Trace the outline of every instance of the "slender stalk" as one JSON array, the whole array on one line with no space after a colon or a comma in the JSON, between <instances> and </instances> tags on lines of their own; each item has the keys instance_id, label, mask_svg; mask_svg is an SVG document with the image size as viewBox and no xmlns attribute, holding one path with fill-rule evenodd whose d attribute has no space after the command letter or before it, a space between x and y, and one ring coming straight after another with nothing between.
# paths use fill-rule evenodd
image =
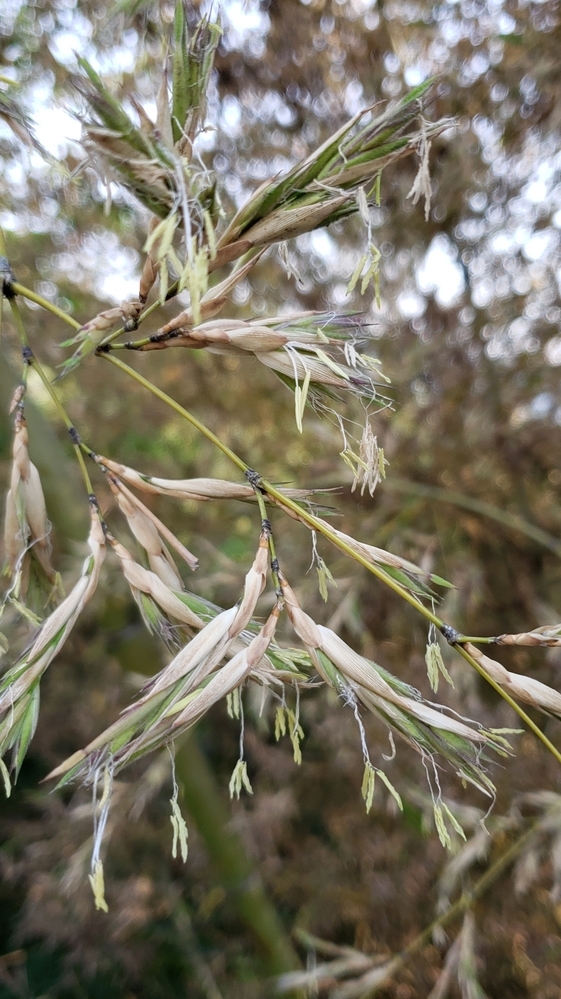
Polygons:
<instances>
[{"instance_id":1,"label":"slender stalk","mask_svg":"<svg viewBox=\"0 0 561 999\"><path fill-rule=\"evenodd\" d=\"M110 354L104 352L102 356L115 366L126 373L184 418L214 444L246 474L256 489L262 489L281 507L289 511L310 528L326 537L331 543L360 564L413 607L445 635L448 628L445 622L381 569L369 561L331 531L329 527L256 473L209 429L173 399L129 366ZM561 753L523 709L487 672L462 646L460 634L448 641L459 653L493 688L509 705L561 765Z\"/></svg>"},{"instance_id":2,"label":"slender stalk","mask_svg":"<svg viewBox=\"0 0 561 999\"><path fill-rule=\"evenodd\" d=\"M163 304L157 299L153 304L145 309L136 320L138 326L158 308ZM109 335L101 341L100 347L105 347L113 343L114 340L126 332L124 326ZM166 301L175 296L178 286L177 280L168 290ZM116 345L120 348L127 345Z\"/></svg>"},{"instance_id":3,"label":"slender stalk","mask_svg":"<svg viewBox=\"0 0 561 999\"><path fill-rule=\"evenodd\" d=\"M186 420L224 453L244 474L251 469L244 461L229 448L211 431L194 416L173 399L128 365L108 353L102 352L100 356L104 357L111 363L127 374L165 403Z\"/></svg>"},{"instance_id":4,"label":"slender stalk","mask_svg":"<svg viewBox=\"0 0 561 999\"><path fill-rule=\"evenodd\" d=\"M282 597L282 589L279 576L279 564L276 552L276 548L273 534L269 519L264 497L259 487L254 487L257 502L261 516L263 525L267 525L268 529L268 539L269 545L271 573L275 590L277 596Z\"/></svg>"},{"instance_id":5,"label":"slender stalk","mask_svg":"<svg viewBox=\"0 0 561 999\"><path fill-rule=\"evenodd\" d=\"M11 283L11 288L14 293L23 297L37 304L71 326L75 329L81 329L81 324L51 302L29 289L15 281Z\"/></svg>"},{"instance_id":6,"label":"slender stalk","mask_svg":"<svg viewBox=\"0 0 561 999\"><path fill-rule=\"evenodd\" d=\"M29 346L27 335L18 305L15 298L9 298L11 311L21 344L25 362L34 368L51 398L63 422L68 429L89 498L94 495L91 480L85 462L78 435L71 420L63 406L59 397L37 359Z\"/></svg>"},{"instance_id":7,"label":"slender stalk","mask_svg":"<svg viewBox=\"0 0 561 999\"><path fill-rule=\"evenodd\" d=\"M495 644L496 640L496 636L486 637L481 636L473 637L462 635L456 639L455 643L457 645L470 643L475 644Z\"/></svg>"},{"instance_id":8,"label":"slender stalk","mask_svg":"<svg viewBox=\"0 0 561 999\"><path fill-rule=\"evenodd\" d=\"M151 337L147 337L133 342L116 343L112 343L109 338L99 345L103 347L105 352L112 352L122 350L138 350L147 345L151 342ZM116 331L120 334L122 331Z\"/></svg>"},{"instance_id":9,"label":"slender stalk","mask_svg":"<svg viewBox=\"0 0 561 999\"><path fill-rule=\"evenodd\" d=\"M31 362L34 368L37 372L57 409L70 434L75 452L89 496L94 495L92 483L85 463L82 446L72 422L61 403L59 398L41 366L34 357Z\"/></svg>"}]
</instances>

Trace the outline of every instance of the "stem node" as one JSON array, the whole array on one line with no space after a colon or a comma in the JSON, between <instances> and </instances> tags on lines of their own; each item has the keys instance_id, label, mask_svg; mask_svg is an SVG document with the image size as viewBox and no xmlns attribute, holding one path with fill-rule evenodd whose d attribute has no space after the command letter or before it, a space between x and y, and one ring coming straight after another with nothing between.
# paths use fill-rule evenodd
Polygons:
<instances>
[{"instance_id":1,"label":"stem node","mask_svg":"<svg viewBox=\"0 0 561 999\"><path fill-rule=\"evenodd\" d=\"M0 256L0 275L2 290L2 294L8 299L15 298L15 292L13 288L13 284L15 281L15 276L11 268L9 260L6 256Z\"/></svg>"},{"instance_id":2,"label":"stem node","mask_svg":"<svg viewBox=\"0 0 561 999\"><path fill-rule=\"evenodd\" d=\"M443 623L440 627L440 631L446 640L450 645L454 645L460 641L462 637L461 633L459 632L453 627L447 624Z\"/></svg>"}]
</instances>

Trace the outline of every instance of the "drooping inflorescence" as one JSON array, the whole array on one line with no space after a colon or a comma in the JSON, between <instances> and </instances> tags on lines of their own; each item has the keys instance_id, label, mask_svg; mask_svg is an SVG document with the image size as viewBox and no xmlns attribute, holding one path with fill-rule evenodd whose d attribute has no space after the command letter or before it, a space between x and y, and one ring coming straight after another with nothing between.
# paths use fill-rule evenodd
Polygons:
<instances>
[{"instance_id":1,"label":"drooping inflorescence","mask_svg":"<svg viewBox=\"0 0 561 999\"><path fill-rule=\"evenodd\" d=\"M191 350L255 359L276 373L294 394L295 422L301 434L306 406L335 419L344 437L343 458L353 471L354 485L371 494L385 476L387 462L371 424L376 412L391 406L379 361L373 355L364 316L310 311L242 320L226 315L232 292L258 265L268 248L354 213L366 224L368 246L350 279L364 290L372 280L378 297L380 251L373 245L369 211L380 200L380 174L403 156L419 152L422 166L411 197L429 196L428 159L431 139L449 123L430 123L421 115L430 80L380 111L366 107L284 175L265 182L226 218L213 175L197 146L220 28L205 17L190 33L182 1L175 6L172 54L162 69L155 122L134 93L121 102L84 58L72 83L83 100L84 143L92 164L120 185L148 212L138 295L81 323L70 319L75 335L62 346L73 347L60 372L88 379L85 362L110 363L152 392L221 450L245 476L244 482L209 477L168 479L137 470L84 444L29 343L14 289L25 297L7 262L1 276L24 358L24 377L16 395L12 471L6 506L5 551L9 582L3 608L27 617L35 631L0 680L0 759L7 790L19 772L36 726L42 677L67 640L100 581L106 553L122 573L148 629L164 641L170 659L109 726L50 773L64 784L75 779L93 786L97 817L91 880L98 906L105 907L100 850L115 774L155 750L173 751L174 742L223 699L241 724L240 753L230 784L232 795L251 789L243 752L243 688L250 683L273 695L276 735L289 734L298 763L301 758L300 692L327 685L356 720L365 769L362 792L369 810L378 777L399 804L402 798L368 745L366 718L372 713L386 728L420 754L428 775L437 827L444 843L457 820L441 798L438 769L445 764L488 796L495 794L489 767L490 753L507 756L511 750L504 736L422 698L421 693L354 649L331 628L313 619L303 608L284 571L268 515L274 510L309 528L322 597L333 577L316 548L316 537L323 536L409 604L430 626L426 658L430 684L436 693L439 676L450 678L436 639L436 630L500 692L554 753L549 740L525 714L519 701L561 717L561 694L542 683L508 671L436 616L436 587L450 587L445 579L388 550L353 537L318 515L318 490L273 486L180 404L117 358L116 350L146 352L183 347L178 363L188 366ZM33 365L68 432L81 469L91 514L88 553L78 579L64 598L51 560L48 517L39 474L31 459L24 411L25 373ZM260 519L256 554L235 602L223 610L186 588L182 572L197 569L198 559L149 505L160 496L196 502L241 501ZM144 338L129 339L156 309L185 291L189 301L173 316ZM497 645L555 646L561 644L559 627L494 638ZM174 776L174 843L186 856L186 836L181 823ZM285 612L300 645L292 648L277 638L277 624ZM101 513L89 471L105 484L114 506ZM360 442L352 440L343 412L348 410L365 423ZM269 585L268 605L258 603Z\"/></svg>"}]
</instances>

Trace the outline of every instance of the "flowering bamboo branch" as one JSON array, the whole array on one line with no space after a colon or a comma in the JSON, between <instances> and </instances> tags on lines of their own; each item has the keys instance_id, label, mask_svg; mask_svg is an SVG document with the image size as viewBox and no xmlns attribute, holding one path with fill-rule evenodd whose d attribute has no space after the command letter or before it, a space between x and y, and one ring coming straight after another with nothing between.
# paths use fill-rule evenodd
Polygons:
<instances>
[{"instance_id":1,"label":"flowering bamboo branch","mask_svg":"<svg viewBox=\"0 0 561 999\"><path fill-rule=\"evenodd\" d=\"M483 663L461 644L462 636L452 628L399 583L357 550L356 546L351 545L323 521L307 511L265 479L253 472L249 466L200 421L174 400L143 376L110 354L104 353L104 357L172 408L214 444L244 472L255 487L261 490L280 507L310 528L321 534L335 546L360 564L408 603L427 620L441 631L447 640L456 650L510 706L560 764L561 753L538 726L502 686L491 676Z\"/></svg>"}]
</instances>

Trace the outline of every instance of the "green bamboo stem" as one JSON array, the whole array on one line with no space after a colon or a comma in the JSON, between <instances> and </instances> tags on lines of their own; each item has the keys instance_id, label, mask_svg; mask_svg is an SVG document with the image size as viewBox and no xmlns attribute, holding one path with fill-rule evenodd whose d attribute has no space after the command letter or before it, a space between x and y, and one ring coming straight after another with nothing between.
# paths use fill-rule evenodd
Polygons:
<instances>
[{"instance_id":1,"label":"green bamboo stem","mask_svg":"<svg viewBox=\"0 0 561 999\"><path fill-rule=\"evenodd\" d=\"M403 599L443 633L448 629L446 623L381 569L369 561L331 531L329 527L285 495L265 479L253 473L252 478L253 484L263 490L281 507L289 511L310 528L319 533L347 555L360 564ZM169 396L133 369L110 354L104 352L102 356L115 366L126 373L184 418L227 456L246 474L252 472L251 468L200 421ZM493 688L509 705L561 765L561 753L521 707L487 672L462 646L455 638L449 642L459 653Z\"/></svg>"},{"instance_id":2,"label":"green bamboo stem","mask_svg":"<svg viewBox=\"0 0 561 999\"><path fill-rule=\"evenodd\" d=\"M173 399L138 372L109 353L100 353L102 357L107 359L113 365L126 373L154 395L173 409L222 451L244 474L249 470L249 466L202 423Z\"/></svg>"},{"instance_id":3,"label":"green bamboo stem","mask_svg":"<svg viewBox=\"0 0 561 999\"><path fill-rule=\"evenodd\" d=\"M185 806L192 817L203 839L210 858L217 870L222 884L232 898L240 916L260 949L266 975L278 975L299 967L300 963L276 911L267 898L260 878L253 868L238 837L228 827L230 817L217 791L212 773L192 734L178 752L175 760L176 772Z\"/></svg>"},{"instance_id":4,"label":"green bamboo stem","mask_svg":"<svg viewBox=\"0 0 561 999\"><path fill-rule=\"evenodd\" d=\"M76 432L72 422L69 417L52 385L41 366L33 356L31 363L38 374L41 380L57 409L62 420L71 434L72 443L75 453L89 497L94 495L93 487L91 481L84 458L82 445L79 441L74 439Z\"/></svg>"},{"instance_id":5,"label":"green bamboo stem","mask_svg":"<svg viewBox=\"0 0 561 999\"><path fill-rule=\"evenodd\" d=\"M25 361L35 369L57 410L61 418L71 435L73 446L89 498L94 495L91 480L87 469L82 451L74 426L62 404L58 395L29 346L26 329L15 297L10 297L9 301L15 326L20 340ZM0 238L0 253L2 248Z\"/></svg>"},{"instance_id":6,"label":"green bamboo stem","mask_svg":"<svg viewBox=\"0 0 561 999\"><path fill-rule=\"evenodd\" d=\"M81 324L58 307L48 300L17 282L11 282L11 288L14 293L23 297L37 304L77 330L81 328Z\"/></svg>"}]
</instances>

